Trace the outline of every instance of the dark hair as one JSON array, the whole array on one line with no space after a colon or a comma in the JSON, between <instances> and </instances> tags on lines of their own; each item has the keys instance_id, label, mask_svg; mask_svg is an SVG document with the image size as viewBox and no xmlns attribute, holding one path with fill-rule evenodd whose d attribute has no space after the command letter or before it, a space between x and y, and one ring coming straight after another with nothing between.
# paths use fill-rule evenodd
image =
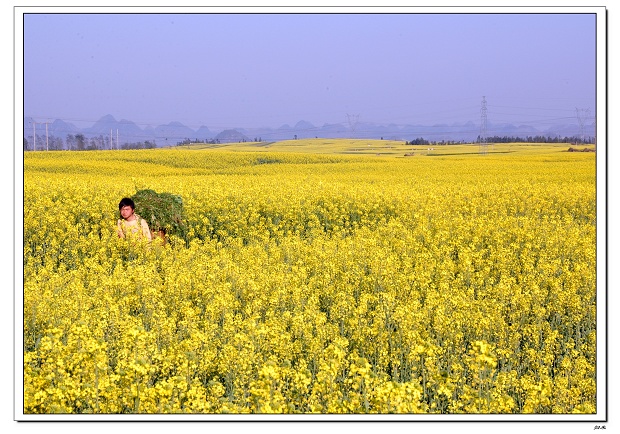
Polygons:
<instances>
[{"instance_id":1,"label":"dark hair","mask_svg":"<svg viewBox=\"0 0 620 434\"><path fill-rule=\"evenodd\" d=\"M130 198L124 198L120 201L119 206L119 210L126 206L129 206L133 209L131 210L135 209L135 205L134 201Z\"/></svg>"}]
</instances>

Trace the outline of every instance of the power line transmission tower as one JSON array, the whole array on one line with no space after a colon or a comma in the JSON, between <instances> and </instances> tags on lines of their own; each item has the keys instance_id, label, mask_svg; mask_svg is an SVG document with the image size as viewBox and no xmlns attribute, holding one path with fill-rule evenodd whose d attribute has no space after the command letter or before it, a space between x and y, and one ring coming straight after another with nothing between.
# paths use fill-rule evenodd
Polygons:
<instances>
[{"instance_id":1,"label":"power line transmission tower","mask_svg":"<svg viewBox=\"0 0 620 434\"><path fill-rule=\"evenodd\" d=\"M589 118L589 114L590 110L588 109L582 109L576 108L576 115L580 130L580 137L583 145L584 143L585 145L585 124L587 119Z\"/></svg>"},{"instance_id":2,"label":"power line transmission tower","mask_svg":"<svg viewBox=\"0 0 620 434\"><path fill-rule=\"evenodd\" d=\"M48 136L49 138L48 131L48 126L49 122L45 122L46 130L46 151L49 151L49 141Z\"/></svg>"},{"instance_id":3,"label":"power line transmission tower","mask_svg":"<svg viewBox=\"0 0 620 434\"><path fill-rule=\"evenodd\" d=\"M488 152L487 133L487 105L485 96L483 96L481 106L481 122L479 142L479 152L484 155Z\"/></svg>"},{"instance_id":4,"label":"power line transmission tower","mask_svg":"<svg viewBox=\"0 0 620 434\"><path fill-rule=\"evenodd\" d=\"M42 122L30 121L33 125L33 151L36 151L36 125L38 124L40 125L45 124L46 126L46 150L49 151L48 127L49 121L43 122Z\"/></svg>"},{"instance_id":5,"label":"power line transmission tower","mask_svg":"<svg viewBox=\"0 0 620 434\"><path fill-rule=\"evenodd\" d=\"M351 115L347 113L346 115L348 124L353 136L354 136L355 130L359 121L359 114L353 115Z\"/></svg>"}]
</instances>

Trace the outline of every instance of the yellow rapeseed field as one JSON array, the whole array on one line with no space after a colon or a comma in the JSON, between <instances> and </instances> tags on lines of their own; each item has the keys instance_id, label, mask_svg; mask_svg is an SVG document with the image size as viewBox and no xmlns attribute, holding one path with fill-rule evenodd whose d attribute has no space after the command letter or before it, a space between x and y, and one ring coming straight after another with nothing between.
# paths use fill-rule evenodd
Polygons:
<instances>
[{"instance_id":1,"label":"yellow rapeseed field","mask_svg":"<svg viewBox=\"0 0 620 434\"><path fill-rule=\"evenodd\" d=\"M594 153L566 152L567 146L498 145L486 155L478 155L476 145L419 149L409 158L390 144L379 150L369 144L351 145L351 149L364 149L367 155L348 155L342 142L338 154L326 152L316 142L311 153L294 148L261 146L237 148L24 153L23 304L23 412L27 414L74 413L234 413L360 413L557 414L596 412L596 169ZM189 230L186 238L173 237L164 245L117 238L118 201L144 187L182 196Z\"/></svg>"}]
</instances>

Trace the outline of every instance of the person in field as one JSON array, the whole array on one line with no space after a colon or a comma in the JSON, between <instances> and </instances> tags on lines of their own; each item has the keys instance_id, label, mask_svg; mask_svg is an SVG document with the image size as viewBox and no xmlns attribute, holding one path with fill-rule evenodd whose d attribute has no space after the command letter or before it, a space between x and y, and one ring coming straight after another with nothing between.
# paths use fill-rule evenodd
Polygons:
<instances>
[{"instance_id":1,"label":"person in field","mask_svg":"<svg viewBox=\"0 0 620 434\"><path fill-rule=\"evenodd\" d=\"M147 222L135 212L135 204L133 200L129 198L123 198L119 204L119 208L120 218L117 223L118 227L118 236L121 238L130 238L152 240L151 232Z\"/></svg>"}]
</instances>

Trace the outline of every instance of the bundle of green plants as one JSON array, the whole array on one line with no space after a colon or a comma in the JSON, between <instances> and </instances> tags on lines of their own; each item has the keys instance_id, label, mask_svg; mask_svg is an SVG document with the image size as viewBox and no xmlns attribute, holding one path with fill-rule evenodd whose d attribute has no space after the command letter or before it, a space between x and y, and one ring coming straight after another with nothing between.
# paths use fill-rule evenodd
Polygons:
<instances>
[{"instance_id":1,"label":"bundle of green plants","mask_svg":"<svg viewBox=\"0 0 620 434\"><path fill-rule=\"evenodd\" d=\"M154 232L163 232L169 235L175 235L181 237L186 237L187 229L183 203L181 196L165 192L159 193L151 189L143 189L136 192L132 197L136 207L136 213L146 220L150 228Z\"/></svg>"}]
</instances>

